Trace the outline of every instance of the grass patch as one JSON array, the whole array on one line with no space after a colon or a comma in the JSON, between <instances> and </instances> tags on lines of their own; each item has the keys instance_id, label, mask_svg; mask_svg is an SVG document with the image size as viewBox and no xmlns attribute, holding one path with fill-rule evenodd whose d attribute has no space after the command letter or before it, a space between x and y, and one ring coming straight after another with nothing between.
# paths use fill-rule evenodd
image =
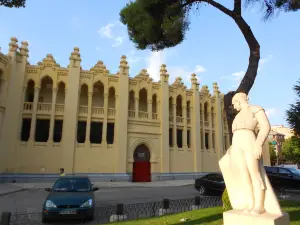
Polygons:
<instances>
[{"instance_id":1,"label":"grass patch","mask_svg":"<svg viewBox=\"0 0 300 225\"><path fill-rule=\"evenodd\" d=\"M177 225L181 224L190 225L201 225L199 224L208 225L222 225L222 214L223 212L222 207L216 207L214 208L209 208L191 211L172 215L159 217L135 220L123 222L110 223L110 224L121 225ZM280 204L282 207L283 211L289 213L290 217L290 225L300 225L300 203L295 201L281 201ZM183 218L188 218L188 221L184 222L179 221Z\"/></svg>"}]
</instances>

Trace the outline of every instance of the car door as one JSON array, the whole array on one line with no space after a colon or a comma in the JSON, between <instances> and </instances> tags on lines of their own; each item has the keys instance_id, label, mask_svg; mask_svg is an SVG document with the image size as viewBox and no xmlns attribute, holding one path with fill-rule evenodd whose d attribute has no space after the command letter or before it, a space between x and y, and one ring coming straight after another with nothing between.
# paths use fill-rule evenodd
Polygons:
<instances>
[{"instance_id":1,"label":"car door","mask_svg":"<svg viewBox=\"0 0 300 225\"><path fill-rule=\"evenodd\" d=\"M215 183L215 189L219 191L224 191L225 187L225 183L222 175L218 174L216 174L214 178L215 180L214 185Z\"/></svg>"},{"instance_id":2,"label":"car door","mask_svg":"<svg viewBox=\"0 0 300 225\"><path fill-rule=\"evenodd\" d=\"M202 178L202 183L205 187L207 190L214 190L214 181L213 183L214 178L214 174L210 174L206 175L206 176Z\"/></svg>"},{"instance_id":3,"label":"car door","mask_svg":"<svg viewBox=\"0 0 300 225\"><path fill-rule=\"evenodd\" d=\"M278 176L278 167L271 167L265 166L265 170L271 184L274 190L275 189L279 189L280 187L279 188L280 182L280 178Z\"/></svg>"},{"instance_id":4,"label":"car door","mask_svg":"<svg viewBox=\"0 0 300 225\"><path fill-rule=\"evenodd\" d=\"M216 174L209 174L206 178L206 188L210 190L218 190L218 184Z\"/></svg>"},{"instance_id":5,"label":"car door","mask_svg":"<svg viewBox=\"0 0 300 225\"><path fill-rule=\"evenodd\" d=\"M292 172L285 168L279 168L279 171L278 176L280 180L280 186L285 189L292 189L296 188L294 186L294 181Z\"/></svg>"}]
</instances>

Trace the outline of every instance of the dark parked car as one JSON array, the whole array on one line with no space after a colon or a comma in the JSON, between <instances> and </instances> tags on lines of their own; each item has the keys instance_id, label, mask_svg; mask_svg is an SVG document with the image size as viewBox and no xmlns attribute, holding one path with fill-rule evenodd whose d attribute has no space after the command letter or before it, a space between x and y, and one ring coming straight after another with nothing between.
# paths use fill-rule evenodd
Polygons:
<instances>
[{"instance_id":1,"label":"dark parked car","mask_svg":"<svg viewBox=\"0 0 300 225\"><path fill-rule=\"evenodd\" d=\"M200 195L204 195L210 192L223 192L225 188L225 185L223 177L220 173L210 173L208 174L207 174L202 177L195 180L195 188L198 192L199 190Z\"/></svg>"},{"instance_id":2,"label":"dark parked car","mask_svg":"<svg viewBox=\"0 0 300 225\"><path fill-rule=\"evenodd\" d=\"M47 188L45 190L50 192L47 197L43 205L42 215L42 219L44 223L51 221L49 220L64 219L77 219L90 220L90 221L94 219L95 205L95 200L93 192L99 190L97 187L93 187L88 177L80 176L61 176L55 183L52 188L53 189Z\"/></svg>"},{"instance_id":3,"label":"dark parked car","mask_svg":"<svg viewBox=\"0 0 300 225\"><path fill-rule=\"evenodd\" d=\"M275 167L265 166L265 169L269 179L272 186L275 190L300 190L300 170L295 168L291 168Z\"/></svg>"}]
</instances>

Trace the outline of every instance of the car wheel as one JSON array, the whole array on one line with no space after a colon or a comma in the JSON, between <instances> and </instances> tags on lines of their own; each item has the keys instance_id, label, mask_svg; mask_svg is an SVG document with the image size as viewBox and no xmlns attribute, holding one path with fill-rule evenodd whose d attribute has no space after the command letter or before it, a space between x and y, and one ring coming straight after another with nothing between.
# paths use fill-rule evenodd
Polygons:
<instances>
[{"instance_id":1,"label":"car wheel","mask_svg":"<svg viewBox=\"0 0 300 225\"><path fill-rule=\"evenodd\" d=\"M42 223L49 223L49 220L44 217L42 217Z\"/></svg>"},{"instance_id":2,"label":"car wheel","mask_svg":"<svg viewBox=\"0 0 300 225\"><path fill-rule=\"evenodd\" d=\"M200 185L199 190L199 194L202 195L203 195L207 192L205 187L202 185Z\"/></svg>"}]
</instances>

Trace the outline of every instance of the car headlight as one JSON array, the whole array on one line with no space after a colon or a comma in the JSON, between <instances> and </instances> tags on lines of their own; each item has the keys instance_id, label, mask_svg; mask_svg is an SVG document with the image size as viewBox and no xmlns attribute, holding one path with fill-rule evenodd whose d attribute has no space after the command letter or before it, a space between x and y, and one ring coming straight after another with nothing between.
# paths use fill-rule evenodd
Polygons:
<instances>
[{"instance_id":1,"label":"car headlight","mask_svg":"<svg viewBox=\"0 0 300 225\"><path fill-rule=\"evenodd\" d=\"M79 207L92 207L92 203L93 203L92 199L90 199L86 201Z\"/></svg>"},{"instance_id":2,"label":"car headlight","mask_svg":"<svg viewBox=\"0 0 300 225\"><path fill-rule=\"evenodd\" d=\"M45 204L45 207L48 208L57 208L57 207L51 200L47 200Z\"/></svg>"}]
</instances>

